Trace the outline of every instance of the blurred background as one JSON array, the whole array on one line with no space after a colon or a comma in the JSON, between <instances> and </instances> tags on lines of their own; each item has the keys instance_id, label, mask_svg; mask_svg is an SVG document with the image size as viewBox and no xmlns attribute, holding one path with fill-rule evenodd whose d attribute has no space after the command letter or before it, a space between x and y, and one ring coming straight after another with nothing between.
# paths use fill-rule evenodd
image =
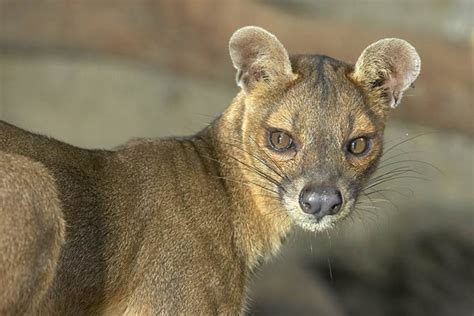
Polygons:
<instances>
[{"instance_id":1,"label":"blurred background","mask_svg":"<svg viewBox=\"0 0 474 316\"><path fill-rule=\"evenodd\" d=\"M228 39L237 28L247 25L259 25L276 34L290 53L319 53L353 63L368 44L385 37L399 37L407 40L417 48L422 60L422 71L415 88L407 92L400 107L394 111L386 135L387 150L379 175L396 168L401 171L376 188L378 192L336 230L317 235L297 230L290 237L281 254L258 273L251 288L250 315L474 315L474 166L473 51L473 0L400 0L331 1L291 0L175 0L0 0L0 119L85 148L111 148L133 137L155 137L191 134L201 129L227 106L238 91L227 49Z\"/></svg>"}]
</instances>

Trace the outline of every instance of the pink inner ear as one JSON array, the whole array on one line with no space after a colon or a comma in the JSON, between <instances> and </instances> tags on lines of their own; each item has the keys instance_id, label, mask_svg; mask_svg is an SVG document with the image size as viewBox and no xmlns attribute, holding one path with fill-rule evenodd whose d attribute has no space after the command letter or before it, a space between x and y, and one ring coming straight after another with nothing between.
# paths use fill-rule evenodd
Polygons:
<instances>
[{"instance_id":1,"label":"pink inner ear","mask_svg":"<svg viewBox=\"0 0 474 316\"><path fill-rule=\"evenodd\" d=\"M381 87L386 90L391 98L389 105L390 107L395 108L398 104L399 103L404 90L405 90L405 78L400 78L400 76L398 72L392 72L385 81L383 85Z\"/></svg>"},{"instance_id":2,"label":"pink inner ear","mask_svg":"<svg viewBox=\"0 0 474 316\"><path fill-rule=\"evenodd\" d=\"M382 88L392 91L399 91L403 89L403 82L402 78L399 78L398 74L395 72L391 73L390 73L388 77L384 82L382 86Z\"/></svg>"},{"instance_id":3,"label":"pink inner ear","mask_svg":"<svg viewBox=\"0 0 474 316\"><path fill-rule=\"evenodd\" d=\"M399 52L399 56L398 60L394 61L392 65L390 74L383 86L385 88L391 91L400 95L412 84L418 75L419 71L419 63L408 55Z\"/></svg>"}]
</instances>

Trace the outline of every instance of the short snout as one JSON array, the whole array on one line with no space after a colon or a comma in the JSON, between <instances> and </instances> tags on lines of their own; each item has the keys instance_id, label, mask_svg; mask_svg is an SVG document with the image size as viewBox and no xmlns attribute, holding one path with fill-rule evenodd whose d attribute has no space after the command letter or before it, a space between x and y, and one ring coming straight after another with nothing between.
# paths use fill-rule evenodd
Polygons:
<instances>
[{"instance_id":1,"label":"short snout","mask_svg":"<svg viewBox=\"0 0 474 316\"><path fill-rule=\"evenodd\" d=\"M313 215L319 220L320 219L327 215L333 215L337 213L341 208L343 203L343 199L340 190L334 187L323 187L313 184L309 184L303 188L299 196L299 203L301 208L305 213Z\"/></svg>"}]
</instances>

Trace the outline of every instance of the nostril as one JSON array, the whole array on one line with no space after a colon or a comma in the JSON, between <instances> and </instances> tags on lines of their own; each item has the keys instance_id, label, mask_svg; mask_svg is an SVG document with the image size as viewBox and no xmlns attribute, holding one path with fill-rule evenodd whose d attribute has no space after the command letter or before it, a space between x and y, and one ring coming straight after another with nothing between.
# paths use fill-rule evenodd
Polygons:
<instances>
[{"instance_id":1,"label":"nostril","mask_svg":"<svg viewBox=\"0 0 474 316\"><path fill-rule=\"evenodd\" d=\"M340 191L338 190L334 193L333 198L332 205L330 209L331 209L331 214L335 214L339 211L342 206L342 195Z\"/></svg>"},{"instance_id":2,"label":"nostril","mask_svg":"<svg viewBox=\"0 0 474 316\"><path fill-rule=\"evenodd\" d=\"M310 187L305 187L301 192L299 199L300 206L303 211L304 212L308 214L313 214L313 215L319 212L321 207L321 201L319 195Z\"/></svg>"},{"instance_id":3,"label":"nostril","mask_svg":"<svg viewBox=\"0 0 474 316\"><path fill-rule=\"evenodd\" d=\"M336 204L332 206L331 209L330 214L333 215L337 213L340 209L342 204Z\"/></svg>"}]
</instances>

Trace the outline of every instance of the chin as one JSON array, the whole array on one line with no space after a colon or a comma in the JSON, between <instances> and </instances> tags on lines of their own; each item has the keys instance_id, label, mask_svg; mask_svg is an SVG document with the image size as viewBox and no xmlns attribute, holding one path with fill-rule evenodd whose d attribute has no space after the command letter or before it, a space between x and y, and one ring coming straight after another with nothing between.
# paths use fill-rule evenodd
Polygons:
<instances>
[{"instance_id":1,"label":"chin","mask_svg":"<svg viewBox=\"0 0 474 316\"><path fill-rule=\"evenodd\" d=\"M303 214L300 210L296 211L290 212L291 216L290 216L295 224L305 230L313 232L322 232L330 230L334 228L341 222L351 213L352 209L353 203L348 203L345 208L341 210L338 214L325 216L319 220L313 217L306 214Z\"/></svg>"},{"instance_id":2,"label":"chin","mask_svg":"<svg viewBox=\"0 0 474 316\"><path fill-rule=\"evenodd\" d=\"M333 227L334 229L335 221L331 220L329 216L321 219L319 222L315 220L300 220L296 221L296 224L303 229L308 231L315 232L323 232L332 229Z\"/></svg>"}]
</instances>

